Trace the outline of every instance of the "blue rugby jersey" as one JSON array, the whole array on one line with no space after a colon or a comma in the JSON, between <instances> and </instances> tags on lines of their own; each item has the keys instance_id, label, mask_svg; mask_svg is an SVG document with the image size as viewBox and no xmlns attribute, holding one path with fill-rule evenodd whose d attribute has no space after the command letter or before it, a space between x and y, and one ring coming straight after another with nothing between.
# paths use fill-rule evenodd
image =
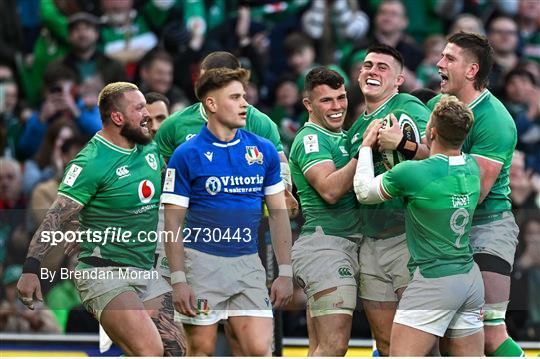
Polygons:
<instances>
[{"instance_id":1,"label":"blue rugby jersey","mask_svg":"<svg viewBox=\"0 0 540 359\"><path fill-rule=\"evenodd\" d=\"M285 188L280 175L280 163L279 156L273 144L267 140L239 128L233 140L226 142L220 141L204 126L199 135L179 146L174 152L168 164L161 200L162 202L188 208L184 229L184 246L214 255L229 257L257 253L258 230L262 213L262 204L264 196L281 192Z\"/></svg>"}]
</instances>

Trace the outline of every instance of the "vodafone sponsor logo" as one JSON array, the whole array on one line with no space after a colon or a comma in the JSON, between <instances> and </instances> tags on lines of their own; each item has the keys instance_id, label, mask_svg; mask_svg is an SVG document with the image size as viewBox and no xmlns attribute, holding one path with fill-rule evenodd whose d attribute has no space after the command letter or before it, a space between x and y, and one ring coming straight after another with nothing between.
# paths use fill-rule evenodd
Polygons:
<instances>
[{"instance_id":1,"label":"vodafone sponsor logo","mask_svg":"<svg viewBox=\"0 0 540 359\"><path fill-rule=\"evenodd\" d=\"M143 180L139 183L138 190L138 194L141 202L145 204L149 203L151 201L155 194L155 188L152 182L148 180Z\"/></svg>"}]
</instances>

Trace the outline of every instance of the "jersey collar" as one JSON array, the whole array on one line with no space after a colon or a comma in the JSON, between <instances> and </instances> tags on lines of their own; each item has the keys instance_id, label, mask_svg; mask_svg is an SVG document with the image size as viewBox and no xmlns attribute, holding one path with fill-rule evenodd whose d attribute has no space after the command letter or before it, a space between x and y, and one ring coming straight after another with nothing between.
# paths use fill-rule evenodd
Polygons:
<instances>
[{"instance_id":1,"label":"jersey collar","mask_svg":"<svg viewBox=\"0 0 540 359\"><path fill-rule=\"evenodd\" d=\"M471 110L482 101L490 95L490 91L486 88L481 94L468 105L469 109L471 109Z\"/></svg>"},{"instance_id":2,"label":"jersey collar","mask_svg":"<svg viewBox=\"0 0 540 359\"><path fill-rule=\"evenodd\" d=\"M305 125L307 127L312 127L318 130L319 131L324 133L330 136L339 137L340 137L344 134L343 131L337 132L333 132L326 129L319 125L312 122L306 122Z\"/></svg>"},{"instance_id":3,"label":"jersey collar","mask_svg":"<svg viewBox=\"0 0 540 359\"><path fill-rule=\"evenodd\" d=\"M220 140L211 133L208 129L206 125L202 128L200 135L206 142L211 142L213 146L224 148L230 147L240 143L241 139L241 132L239 128L236 133L234 138L230 141L226 142Z\"/></svg>"},{"instance_id":4,"label":"jersey collar","mask_svg":"<svg viewBox=\"0 0 540 359\"><path fill-rule=\"evenodd\" d=\"M96 133L95 136L96 140L100 142L109 148L120 153L129 155L137 150L137 145L136 145L131 149L126 149L118 146L109 141L102 136L98 133Z\"/></svg>"},{"instance_id":5,"label":"jersey collar","mask_svg":"<svg viewBox=\"0 0 540 359\"><path fill-rule=\"evenodd\" d=\"M367 111L368 110L364 111L364 120L369 120L375 116L376 116L382 112L382 111L393 98L399 94L397 91L396 93L389 98L375 110L372 113L368 114L367 115Z\"/></svg>"}]
</instances>

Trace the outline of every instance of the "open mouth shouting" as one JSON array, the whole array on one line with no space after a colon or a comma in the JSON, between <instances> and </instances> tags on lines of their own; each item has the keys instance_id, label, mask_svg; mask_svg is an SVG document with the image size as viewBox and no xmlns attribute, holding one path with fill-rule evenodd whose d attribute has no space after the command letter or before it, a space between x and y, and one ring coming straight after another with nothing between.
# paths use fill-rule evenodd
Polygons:
<instances>
[{"instance_id":1,"label":"open mouth shouting","mask_svg":"<svg viewBox=\"0 0 540 359\"><path fill-rule=\"evenodd\" d=\"M448 75L440 71L439 70L439 74L441 77L441 87L447 85L448 83Z\"/></svg>"}]
</instances>

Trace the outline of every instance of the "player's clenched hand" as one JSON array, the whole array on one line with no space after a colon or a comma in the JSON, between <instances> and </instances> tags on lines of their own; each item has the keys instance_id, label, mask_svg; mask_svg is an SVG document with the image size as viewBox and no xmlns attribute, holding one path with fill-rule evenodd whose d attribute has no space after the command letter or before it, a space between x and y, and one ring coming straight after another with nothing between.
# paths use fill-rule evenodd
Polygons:
<instances>
[{"instance_id":1,"label":"player's clenched hand","mask_svg":"<svg viewBox=\"0 0 540 359\"><path fill-rule=\"evenodd\" d=\"M280 276L274 280L271 289L270 298L272 303L275 308L280 308L285 306L291 301L293 294L293 285L291 277Z\"/></svg>"},{"instance_id":2,"label":"player's clenched hand","mask_svg":"<svg viewBox=\"0 0 540 359\"><path fill-rule=\"evenodd\" d=\"M174 307L177 311L186 316L193 317L197 314L194 309L195 307L195 296L190 286L186 283L177 283L172 286L173 288L172 298Z\"/></svg>"},{"instance_id":3,"label":"player's clenched hand","mask_svg":"<svg viewBox=\"0 0 540 359\"><path fill-rule=\"evenodd\" d=\"M19 298L25 306L32 310L34 309L34 293L36 299L43 302L43 297L41 291L40 283L39 279L37 275L33 273L23 273L20 278L17 285L18 295Z\"/></svg>"},{"instance_id":4,"label":"player's clenched hand","mask_svg":"<svg viewBox=\"0 0 540 359\"><path fill-rule=\"evenodd\" d=\"M373 121L372 121L365 131L363 135L363 137L362 146L373 147L377 142L377 138L379 130L381 126L381 121L377 119Z\"/></svg>"},{"instance_id":5,"label":"player's clenched hand","mask_svg":"<svg viewBox=\"0 0 540 359\"><path fill-rule=\"evenodd\" d=\"M400 127L397 119L394 114L390 114L389 118L391 122L391 126L384 128L380 128L378 132L379 151L386 150L395 150L403 137L403 133Z\"/></svg>"}]
</instances>

